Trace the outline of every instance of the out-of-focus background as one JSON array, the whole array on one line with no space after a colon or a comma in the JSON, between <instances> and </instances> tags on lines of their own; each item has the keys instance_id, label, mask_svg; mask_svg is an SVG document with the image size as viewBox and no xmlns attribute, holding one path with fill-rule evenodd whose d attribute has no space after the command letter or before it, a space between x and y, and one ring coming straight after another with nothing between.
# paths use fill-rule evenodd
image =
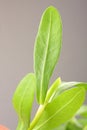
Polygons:
<instances>
[{"instance_id":1,"label":"out-of-focus background","mask_svg":"<svg viewBox=\"0 0 87 130\"><path fill-rule=\"evenodd\" d=\"M0 124L4 124L12 130L16 130L17 120L17 116L13 108L12 103L12 96L15 90L17 85L22 78L28 73L33 71L33 51L35 39L40 19L43 12L49 5L52 5L56 7L59 11L61 15L63 24L63 44L59 61L52 77L51 83L55 78L59 76L65 81L86 81L87 83L87 0L63 0L65 1L57 0L39 0L41 1L35 0L0 0ZM34 112L36 106L37 105L34 105L33 112Z\"/></svg>"}]
</instances>

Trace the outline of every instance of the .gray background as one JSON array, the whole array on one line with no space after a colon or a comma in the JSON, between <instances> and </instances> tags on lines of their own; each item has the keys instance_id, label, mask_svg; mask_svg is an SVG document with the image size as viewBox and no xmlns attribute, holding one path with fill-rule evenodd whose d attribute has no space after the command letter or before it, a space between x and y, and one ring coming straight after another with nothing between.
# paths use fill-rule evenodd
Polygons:
<instances>
[{"instance_id":1,"label":".gray background","mask_svg":"<svg viewBox=\"0 0 87 130\"><path fill-rule=\"evenodd\" d=\"M33 72L33 50L35 38L37 31L41 15L45 8L49 6L50 5L54 5L59 11L61 15L63 23L63 44L59 62L52 77L52 81L59 76L61 76L62 80L69 81L87 81L87 0L47 0L14 0L0 0L0 124L4 124L12 130L16 130L17 120L17 116L12 106L12 96L17 85L22 78L24 76L29 72ZM35 104L34 107L36 107Z\"/></svg>"}]
</instances>

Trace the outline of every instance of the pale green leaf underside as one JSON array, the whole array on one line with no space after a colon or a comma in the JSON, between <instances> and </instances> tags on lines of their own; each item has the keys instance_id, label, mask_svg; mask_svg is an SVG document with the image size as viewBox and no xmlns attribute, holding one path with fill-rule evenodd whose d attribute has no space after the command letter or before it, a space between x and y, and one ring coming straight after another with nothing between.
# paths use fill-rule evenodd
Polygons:
<instances>
[{"instance_id":1,"label":"pale green leaf underside","mask_svg":"<svg viewBox=\"0 0 87 130\"><path fill-rule=\"evenodd\" d=\"M87 118L87 105L85 105L81 106L81 108L77 111L76 115L79 115L83 117Z\"/></svg>"},{"instance_id":2,"label":"pale green leaf underside","mask_svg":"<svg viewBox=\"0 0 87 130\"><path fill-rule=\"evenodd\" d=\"M50 103L48 104L37 125L33 130L53 130L53 128L55 128L60 125L62 124L71 118L76 112L80 107L82 104L85 98L85 89L83 88L76 87L78 88L73 88L69 90L67 90L65 91L56 98Z\"/></svg>"},{"instance_id":3,"label":"pale green leaf underside","mask_svg":"<svg viewBox=\"0 0 87 130\"><path fill-rule=\"evenodd\" d=\"M30 73L32 74L29 74L23 78L23 79L19 84L13 96L13 105L18 115L19 119L19 123L17 129L18 130L27 130L28 127L30 122L30 117L32 106L33 101L34 97L34 93L36 82L35 83L35 78L34 74Z\"/></svg>"},{"instance_id":4,"label":"pale green leaf underside","mask_svg":"<svg viewBox=\"0 0 87 130\"><path fill-rule=\"evenodd\" d=\"M60 16L58 12L55 8L51 6L52 7L47 8L45 12L43 13L40 24L38 31L38 33L36 38L34 54L34 68L36 76L37 90L37 99L40 104L43 104L44 102L47 91L48 86L50 78L57 62L59 57L61 45L62 33L62 25Z\"/></svg>"},{"instance_id":5,"label":"pale green leaf underside","mask_svg":"<svg viewBox=\"0 0 87 130\"><path fill-rule=\"evenodd\" d=\"M86 89L87 91L87 83L81 82L77 82L71 81L73 82L63 82L59 85L55 95L54 98L58 96L58 95L64 91L73 87L82 87Z\"/></svg>"}]
</instances>

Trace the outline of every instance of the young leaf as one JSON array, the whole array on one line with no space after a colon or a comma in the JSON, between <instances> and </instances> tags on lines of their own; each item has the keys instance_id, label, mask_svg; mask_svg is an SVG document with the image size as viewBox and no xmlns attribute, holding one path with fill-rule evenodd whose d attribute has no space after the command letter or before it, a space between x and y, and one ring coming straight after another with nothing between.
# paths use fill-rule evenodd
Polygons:
<instances>
[{"instance_id":1,"label":"young leaf","mask_svg":"<svg viewBox=\"0 0 87 130\"><path fill-rule=\"evenodd\" d=\"M76 87L78 88L73 88L65 91L56 98L51 102L49 103L45 109L45 110L42 115L39 121L36 126L33 130L52 130L58 126L62 124L68 120L73 117L77 110L79 109L83 102L85 98L85 90L86 89L82 88Z\"/></svg>"},{"instance_id":2,"label":"young leaf","mask_svg":"<svg viewBox=\"0 0 87 130\"><path fill-rule=\"evenodd\" d=\"M81 106L81 108L77 111L76 115L79 115L83 117L87 118L87 106L85 105Z\"/></svg>"},{"instance_id":3,"label":"young leaf","mask_svg":"<svg viewBox=\"0 0 87 130\"><path fill-rule=\"evenodd\" d=\"M41 20L38 32L36 39L34 54L34 68L36 76L37 92L37 99L40 104L43 104L45 99L48 87L49 81L51 77L53 71L58 60L60 52L61 47L62 31L62 25L60 16L59 12L53 7L51 6L47 8L43 14Z\"/></svg>"},{"instance_id":4,"label":"young leaf","mask_svg":"<svg viewBox=\"0 0 87 130\"><path fill-rule=\"evenodd\" d=\"M19 84L14 94L13 99L13 105L19 117L19 121L18 125L17 130L27 130L29 126L30 122L30 117L32 106L33 101L34 97L34 92L36 83L35 85L35 78L34 74L28 74L28 75L23 78L23 79Z\"/></svg>"},{"instance_id":5,"label":"young leaf","mask_svg":"<svg viewBox=\"0 0 87 130\"><path fill-rule=\"evenodd\" d=\"M59 85L61 84L61 79L59 78L57 79L56 79L54 83L52 85L47 92L46 98L45 99L45 103L47 103L51 101L57 90Z\"/></svg>"},{"instance_id":6,"label":"young leaf","mask_svg":"<svg viewBox=\"0 0 87 130\"><path fill-rule=\"evenodd\" d=\"M87 91L87 83L81 82L62 82L58 87L58 88L55 95L54 94L54 98L58 96L58 95L64 91L73 87L82 87L86 89Z\"/></svg>"}]
</instances>

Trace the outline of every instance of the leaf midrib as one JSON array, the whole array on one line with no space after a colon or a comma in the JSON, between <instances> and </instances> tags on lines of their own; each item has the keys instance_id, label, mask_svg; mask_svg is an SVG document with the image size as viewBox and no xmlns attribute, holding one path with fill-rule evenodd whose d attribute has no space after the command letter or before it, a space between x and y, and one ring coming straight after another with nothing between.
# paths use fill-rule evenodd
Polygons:
<instances>
[{"instance_id":1,"label":"leaf midrib","mask_svg":"<svg viewBox=\"0 0 87 130\"><path fill-rule=\"evenodd\" d=\"M38 126L38 128L32 130L39 130L39 128L40 128L44 125L50 120L57 114L60 112L62 111L60 110L62 110L72 102L79 94L82 90L80 90L76 93L78 94L75 94L73 98L70 100L68 100L70 101L66 104L55 113L47 120L45 122L44 121L42 125Z\"/></svg>"},{"instance_id":2,"label":"leaf midrib","mask_svg":"<svg viewBox=\"0 0 87 130\"><path fill-rule=\"evenodd\" d=\"M47 45L45 49L45 52L43 58L44 63L43 61L42 73L41 84L40 97L40 102L44 102L42 100L43 86L44 74L46 62L47 57L48 53L49 44L50 42L49 43L50 39L51 27L51 11L50 14L50 20L49 31L47 40L46 45Z\"/></svg>"}]
</instances>

